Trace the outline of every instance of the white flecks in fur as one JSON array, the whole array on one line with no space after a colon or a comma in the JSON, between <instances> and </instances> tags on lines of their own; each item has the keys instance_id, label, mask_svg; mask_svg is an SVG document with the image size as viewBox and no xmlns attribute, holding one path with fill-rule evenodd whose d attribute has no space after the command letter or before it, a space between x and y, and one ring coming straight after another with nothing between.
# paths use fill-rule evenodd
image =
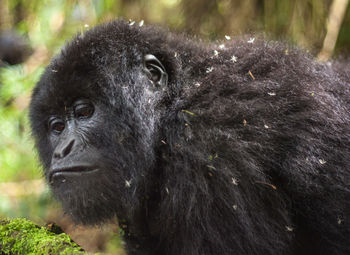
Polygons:
<instances>
[{"instance_id":1,"label":"white flecks in fur","mask_svg":"<svg viewBox=\"0 0 350 255\"><path fill-rule=\"evenodd\" d=\"M102 193L100 193L101 197L106 201L108 201L107 197Z\"/></svg>"},{"instance_id":2,"label":"white flecks in fur","mask_svg":"<svg viewBox=\"0 0 350 255\"><path fill-rule=\"evenodd\" d=\"M269 126L265 124L264 127L265 129L269 129L270 127Z\"/></svg>"},{"instance_id":3,"label":"white flecks in fur","mask_svg":"<svg viewBox=\"0 0 350 255\"><path fill-rule=\"evenodd\" d=\"M243 123L243 125L246 126L247 124L247 122L244 118Z\"/></svg>"},{"instance_id":4,"label":"white flecks in fur","mask_svg":"<svg viewBox=\"0 0 350 255\"><path fill-rule=\"evenodd\" d=\"M237 210L237 205L233 205L232 208L235 210Z\"/></svg>"},{"instance_id":5,"label":"white flecks in fur","mask_svg":"<svg viewBox=\"0 0 350 255\"><path fill-rule=\"evenodd\" d=\"M127 181L129 180L125 180L125 187L130 188L131 186L132 180Z\"/></svg>"},{"instance_id":6,"label":"white flecks in fur","mask_svg":"<svg viewBox=\"0 0 350 255\"><path fill-rule=\"evenodd\" d=\"M217 170L216 169L215 167L211 165L207 165L208 168L213 170Z\"/></svg>"},{"instance_id":7,"label":"white flecks in fur","mask_svg":"<svg viewBox=\"0 0 350 255\"><path fill-rule=\"evenodd\" d=\"M168 144L163 140L160 141L164 144Z\"/></svg>"},{"instance_id":8,"label":"white flecks in fur","mask_svg":"<svg viewBox=\"0 0 350 255\"><path fill-rule=\"evenodd\" d=\"M129 20L129 25L132 26L135 24L135 21Z\"/></svg>"},{"instance_id":9,"label":"white flecks in fur","mask_svg":"<svg viewBox=\"0 0 350 255\"><path fill-rule=\"evenodd\" d=\"M288 226L286 226L286 230L289 232L293 232L294 230L292 227Z\"/></svg>"},{"instance_id":10,"label":"white flecks in fur","mask_svg":"<svg viewBox=\"0 0 350 255\"><path fill-rule=\"evenodd\" d=\"M214 56L217 57L218 57L219 53L217 50L214 50Z\"/></svg>"},{"instance_id":11,"label":"white flecks in fur","mask_svg":"<svg viewBox=\"0 0 350 255\"><path fill-rule=\"evenodd\" d=\"M219 47L219 49L222 49L220 50L225 49L225 45L224 44L220 44Z\"/></svg>"},{"instance_id":12,"label":"white flecks in fur","mask_svg":"<svg viewBox=\"0 0 350 255\"><path fill-rule=\"evenodd\" d=\"M176 58L178 57L178 53L176 51L174 54L175 59Z\"/></svg>"},{"instance_id":13,"label":"white flecks in fur","mask_svg":"<svg viewBox=\"0 0 350 255\"><path fill-rule=\"evenodd\" d=\"M215 69L213 67L209 67L206 69L206 73L209 73L213 71Z\"/></svg>"},{"instance_id":14,"label":"white flecks in fur","mask_svg":"<svg viewBox=\"0 0 350 255\"><path fill-rule=\"evenodd\" d=\"M231 37L229 35L225 35L225 39L227 40L231 40Z\"/></svg>"},{"instance_id":15,"label":"white flecks in fur","mask_svg":"<svg viewBox=\"0 0 350 255\"><path fill-rule=\"evenodd\" d=\"M271 96L276 96L276 93L274 92L268 92L267 94Z\"/></svg>"},{"instance_id":16,"label":"white flecks in fur","mask_svg":"<svg viewBox=\"0 0 350 255\"><path fill-rule=\"evenodd\" d=\"M328 163L323 159L319 159L319 163L322 164L322 165Z\"/></svg>"},{"instance_id":17,"label":"white flecks in fur","mask_svg":"<svg viewBox=\"0 0 350 255\"><path fill-rule=\"evenodd\" d=\"M238 180L236 178L232 177L232 182L234 185L238 185Z\"/></svg>"},{"instance_id":18,"label":"white flecks in fur","mask_svg":"<svg viewBox=\"0 0 350 255\"><path fill-rule=\"evenodd\" d=\"M255 38L251 38L246 42L253 44L255 40Z\"/></svg>"},{"instance_id":19,"label":"white flecks in fur","mask_svg":"<svg viewBox=\"0 0 350 255\"><path fill-rule=\"evenodd\" d=\"M231 61L234 63L238 62L237 61L237 57L233 55L231 58Z\"/></svg>"},{"instance_id":20,"label":"white flecks in fur","mask_svg":"<svg viewBox=\"0 0 350 255\"><path fill-rule=\"evenodd\" d=\"M344 221L340 218L338 218L337 221L338 225L341 225L343 222Z\"/></svg>"},{"instance_id":21,"label":"white flecks in fur","mask_svg":"<svg viewBox=\"0 0 350 255\"><path fill-rule=\"evenodd\" d=\"M139 22L139 26L142 27L144 24L144 20L142 20Z\"/></svg>"},{"instance_id":22,"label":"white flecks in fur","mask_svg":"<svg viewBox=\"0 0 350 255\"><path fill-rule=\"evenodd\" d=\"M195 81L194 86L199 87L202 85L198 82L196 82Z\"/></svg>"},{"instance_id":23,"label":"white flecks in fur","mask_svg":"<svg viewBox=\"0 0 350 255\"><path fill-rule=\"evenodd\" d=\"M169 193L169 189L166 187L165 189L167 193L168 195Z\"/></svg>"}]
</instances>

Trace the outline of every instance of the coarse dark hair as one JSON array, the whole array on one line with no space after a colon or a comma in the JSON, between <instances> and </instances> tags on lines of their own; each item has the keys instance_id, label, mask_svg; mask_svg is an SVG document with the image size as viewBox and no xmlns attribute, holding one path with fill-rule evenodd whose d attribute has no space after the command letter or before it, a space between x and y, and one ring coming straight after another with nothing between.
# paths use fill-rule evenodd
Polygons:
<instances>
[{"instance_id":1,"label":"coarse dark hair","mask_svg":"<svg viewBox=\"0 0 350 255\"><path fill-rule=\"evenodd\" d=\"M90 98L95 105L95 112L104 124L90 132L82 130L84 141L98 149L101 156L98 161L108 169L94 178L88 178L77 187L53 190L64 208L78 223L95 224L117 215L125 232L126 246L130 254L182 254L186 255L221 254L350 254L350 89L349 76L340 73L342 68L333 68L333 62L319 63L312 56L293 46L259 37L228 38L214 43L196 40L153 26L142 26L118 20L97 27L75 37L50 64L34 91L31 106L31 122L42 162L48 173L55 148L49 141L44 119L78 98ZM145 78L143 71L146 54L151 54L162 64L152 63L167 74L167 83L157 86Z\"/></svg>"}]
</instances>

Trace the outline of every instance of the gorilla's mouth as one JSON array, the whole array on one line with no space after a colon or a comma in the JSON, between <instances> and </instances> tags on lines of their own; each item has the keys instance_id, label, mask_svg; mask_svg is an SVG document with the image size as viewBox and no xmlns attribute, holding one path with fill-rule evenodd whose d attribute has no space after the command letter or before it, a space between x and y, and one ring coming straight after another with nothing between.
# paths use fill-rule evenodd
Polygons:
<instances>
[{"instance_id":1,"label":"gorilla's mouth","mask_svg":"<svg viewBox=\"0 0 350 255\"><path fill-rule=\"evenodd\" d=\"M78 165L80 166L70 166L68 167L51 169L49 173L48 179L50 184L54 183L55 182L60 179L62 183L63 182L64 182L66 178L75 177L79 177L87 173L99 171L97 170L99 169L94 166Z\"/></svg>"}]
</instances>

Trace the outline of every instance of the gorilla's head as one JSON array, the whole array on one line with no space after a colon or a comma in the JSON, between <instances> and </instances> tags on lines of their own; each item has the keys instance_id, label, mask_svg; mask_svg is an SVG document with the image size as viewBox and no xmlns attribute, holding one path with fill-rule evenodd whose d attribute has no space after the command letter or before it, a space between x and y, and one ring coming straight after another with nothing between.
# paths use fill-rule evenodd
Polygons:
<instances>
[{"instance_id":1,"label":"gorilla's head","mask_svg":"<svg viewBox=\"0 0 350 255\"><path fill-rule=\"evenodd\" d=\"M165 66L158 56L161 49L150 50L148 42L142 42L139 27L131 27L126 22L118 21L92 30L76 37L62 49L61 53L53 59L52 63L48 66L34 90L30 107L30 119L46 178L57 198L61 201L66 212L72 215L77 222L93 224L116 215L123 217L133 214L151 187L146 185L148 178L153 175L156 162L155 153L155 142L159 133L161 115L165 108L165 102L169 100L168 75Z\"/></svg>"}]
</instances>

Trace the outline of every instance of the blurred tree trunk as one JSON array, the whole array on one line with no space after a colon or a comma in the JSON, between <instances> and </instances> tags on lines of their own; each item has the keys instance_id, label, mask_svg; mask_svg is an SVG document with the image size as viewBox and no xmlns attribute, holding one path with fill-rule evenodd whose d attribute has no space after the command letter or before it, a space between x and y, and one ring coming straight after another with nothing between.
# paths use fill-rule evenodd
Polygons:
<instances>
[{"instance_id":1,"label":"blurred tree trunk","mask_svg":"<svg viewBox=\"0 0 350 255\"><path fill-rule=\"evenodd\" d=\"M9 28L11 23L10 20L8 4L8 0L0 0L0 31Z\"/></svg>"},{"instance_id":2,"label":"blurred tree trunk","mask_svg":"<svg viewBox=\"0 0 350 255\"><path fill-rule=\"evenodd\" d=\"M205 27L206 30L208 30L208 26L214 26L219 32L222 28L223 21L217 7L218 1L216 0L190 0L192 1L185 0L181 0L181 7L183 11L184 15L184 19L185 29L189 32L195 34L199 34L201 29L201 28Z\"/></svg>"},{"instance_id":3,"label":"blurred tree trunk","mask_svg":"<svg viewBox=\"0 0 350 255\"><path fill-rule=\"evenodd\" d=\"M14 15L13 19L14 25L17 25L24 20L25 20L26 16L26 14L24 0L17 0L16 3L15 7L14 5L14 10L13 15Z\"/></svg>"},{"instance_id":4,"label":"blurred tree trunk","mask_svg":"<svg viewBox=\"0 0 350 255\"><path fill-rule=\"evenodd\" d=\"M8 30L12 28L20 23L26 19L27 15L27 11L28 1L26 6L25 1L26 0L0 0L0 30Z\"/></svg>"},{"instance_id":5,"label":"blurred tree trunk","mask_svg":"<svg viewBox=\"0 0 350 255\"><path fill-rule=\"evenodd\" d=\"M318 56L319 60L323 61L327 61L332 55L334 50L339 33L340 28L348 5L349 0L333 0L333 2L331 6L328 20L327 25L327 32L326 36L324 40L323 47L321 51Z\"/></svg>"}]
</instances>

